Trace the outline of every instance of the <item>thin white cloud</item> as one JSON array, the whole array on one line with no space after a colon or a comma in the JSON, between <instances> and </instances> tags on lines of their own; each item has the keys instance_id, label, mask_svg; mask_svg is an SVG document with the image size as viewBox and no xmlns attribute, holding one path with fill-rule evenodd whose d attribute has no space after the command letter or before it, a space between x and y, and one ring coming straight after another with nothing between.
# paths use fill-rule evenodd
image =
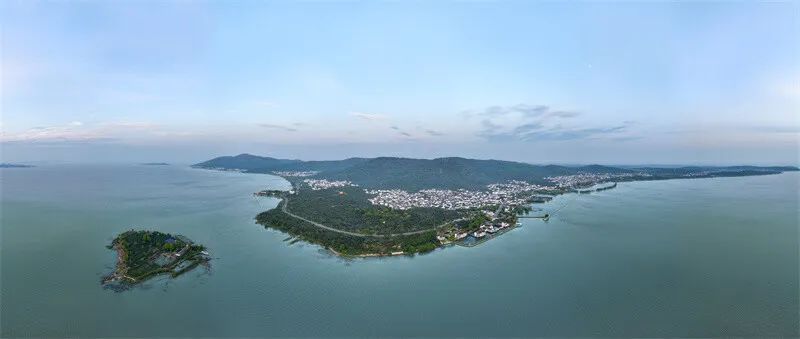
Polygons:
<instances>
[{"instance_id":1,"label":"thin white cloud","mask_svg":"<svg viewBox=\"0 0 800 339\"><path fill-rule=\"evenodd\" d=\"M44 126L31 128L20 132L3 132L0 136L0 142L73 142L102 141L121 139L134 139L139 138L145 135L157 135L159 125L146 122L129 122L125 121L117 122L107 122L87 125L79 121L73 121L63 125Z\"/></svg>"},{"instance_id":2,"label":"thin white cloud","mask_svg":"<svg viewBox=\"0 0 800 339\"><path fill-rule=\"evenodd\" d=\"M295 132L299 130L298 129L293 127L283 126L285 125L272 124L263 123L257 125L264 128L279 130L291 132Z\"/></svg>"},{"instance_id":3,"label":"thin white cloud","mask_svg":"<svg viewBox=\"0 0 800 339\"><path fill-rule=\"evenodd\" d=\"M492 142L527 141L532 142L537 141L572 140L605 137L612 138L631 137L626 133L634 121L627 121L616 125L582 127L576 119L581 115L578 111L564 110L554 110L550 107L545 105L536 105L519 104L511 106L491 106L471 116L481 117L481 129L477 132L478 136Z\"/></svg>"},{"instance_id":4,"label":"thin white cloud","mask_svg":"<svg viewBox=\"0 0 800 339\"><path fill-rule=\"evenodd\" d=\"M384 121L388 120L388 116L381 114L371 113L355 112L351 112L350 115L367 121Z\"/></svg>"},{"instance_id":5,"label":"thin white cloud","mask_svg":"<svg viewBox=\"0 0 800 339\"><path fill-rule=\"evenodd\" d=\"M784 97L791 99L800 99L800 80L796 79L792 79L778 84L775 87L775 92Z\"/></svg>"},{"instance_id":6,"label":"thin white cloud","mask_svg":"<svg viewBox=\"0 0 800 339\"><path fill-rule=\"evenodd\" d=\"M426 129L425 131L428 135L437 137L442 136L445 134L439 131L430 129Z\"/></svg>"}]
</instances>

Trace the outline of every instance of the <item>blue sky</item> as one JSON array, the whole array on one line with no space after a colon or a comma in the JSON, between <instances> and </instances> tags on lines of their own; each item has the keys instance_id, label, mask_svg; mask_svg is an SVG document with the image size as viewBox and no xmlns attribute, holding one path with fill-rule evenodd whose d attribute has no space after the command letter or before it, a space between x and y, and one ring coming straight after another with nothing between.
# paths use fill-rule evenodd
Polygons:
<instances>
[{"instance_id":1,"label":"blue sky","mask_svg":"<svg viewBox=\"0 0 800 339\"><path fill-rule=\"evenodd\" d=\"M474 2L308 2L4 1L0 4L2 32L2 161L199 161L218 155L246 152L287 158L320 159L381 155L422 157L455 156L504 159L540 163L669 164L797 164L800 121L800 6L797 2L775 3L672 2L652 3L541 3L514 1Z\"/></svg>"}]
</instances>

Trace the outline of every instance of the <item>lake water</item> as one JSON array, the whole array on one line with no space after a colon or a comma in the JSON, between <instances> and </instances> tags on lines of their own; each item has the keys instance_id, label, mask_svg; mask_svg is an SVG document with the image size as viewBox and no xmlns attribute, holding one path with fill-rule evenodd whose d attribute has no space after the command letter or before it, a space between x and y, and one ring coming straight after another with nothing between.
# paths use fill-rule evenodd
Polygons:
<instances>
[{"instance_id":1,"label":"lake water","mask_svg":"<svg viewBox=\"0 0 800 339\"><path fill-rule=\"evenodd\" d=\"M284 242L286 235L254 225L255 213L276 206L276 199L252 197L252 191L289 186L275 176L207 171L175 166L82 166L72 165L0 170L2 190L0 246L0 336L228 336L670 336L797 336L799 303L798 218L798 172L767 176L622 183L615 189L591 194L562 196L539 206L555 215L548 222L526 218L520 228L473 248L453 247L414 257L344 260L309 244ZM132 228L145 228L181 234L207 246L214 257L210 273L199 269L177 279L159 279L120 294L100 287L100 277L112 270L116 254L105 247L117 233Z\"/></svg>"}]
</instances>

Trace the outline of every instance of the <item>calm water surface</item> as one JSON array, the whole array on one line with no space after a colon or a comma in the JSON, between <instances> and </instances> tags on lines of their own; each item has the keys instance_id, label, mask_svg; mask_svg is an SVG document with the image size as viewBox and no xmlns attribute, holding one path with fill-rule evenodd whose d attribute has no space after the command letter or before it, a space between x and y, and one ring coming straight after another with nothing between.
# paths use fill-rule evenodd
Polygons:
<instances>
[{"instance_id":1,"label":"calm water surface","mask_svg":"<svg viewBox=\"0 0 800 339\"><path fill-rule=\"evenodd\" d=\"M549 222L526 218L522 227L474 248L453 247L416 257L346 260L334 257L314 245L284 242L286 235L257 226L252 219L257 212L274 207L278 202L272 198L255 199L250 194L256 190L288 187L288 183L274 176L206 171L176 166L72 166L1 169L2 203L0 213L0 333L1 337L30 336L615 336L649 336L798 335L798 193L800 176L796 172L770 176L622 183L617 188L591 195L563 195L540 207L556 214ZM211 272L198 270L177 279L160 279L121 294L101 288L99 280L113 268L115 255L105 247L117 233L135 227L183 234L208 246L214 258Z\"/></svg>"}]
</instances>

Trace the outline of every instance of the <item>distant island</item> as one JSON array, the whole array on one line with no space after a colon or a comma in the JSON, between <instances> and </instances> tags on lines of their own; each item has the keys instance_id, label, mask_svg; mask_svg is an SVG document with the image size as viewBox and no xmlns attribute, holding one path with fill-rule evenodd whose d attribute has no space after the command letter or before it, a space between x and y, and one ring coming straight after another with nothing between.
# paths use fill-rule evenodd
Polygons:
<instances>
[{"instance_id":1,"label":"distant island","mask_svg":"<svg viewBox=\"0 0 800 339\"><path fill-rule=\"evenodd\" d=\"M186 237L153 231L139 231L129 230L117 236L107 248L117 250L117 261L115 271L102 279L102 284L115 289L124 289L140 283L159 275L168 274L172 277L176 277L193 269L202 264L207 263L210 259L204 246L194 243Z\"/></svg>"},{"instance_id":2,"label":"distant island","mask_svg":"<svg viewBox=\"0 0 800 339\"><path fill-rule=\"evenodd\" d=\"M171 164L164 162L146 162L148 163L143 163L140 165L149 166L167 166Z\"/></svg>"},{"instance_id":3,"label":"distant island","mask_svg":"<svg viewBox=\"0 0 800 339\"><path fill-rule=\"evenodd\" d=\"M36 166L20 164L6 163L0 163L0 168L31 168Z\"/></svg>"},{"instance_id":4,"label":"distant island","mask_svg":"<svg viewBox=\"0 0 800 339\"><path fill-rule=\"evenodd\" d=\"M242 154L215 158L192 166L197 168L254 173L267 173L283 177L293 185L289 191L264 190L253 194L282 199L277 208L257 214L256 220L260 225L287 233L296 239L319 244L340 255L357 256L405 255L427 252L439 247L452 244L471 246L513 229L521 217L549 219L547 214L532 214L531 204L550 200L555 195L567 193L591 193L615 188L618 182L642 180L661 180L681 178L705 178L777 174L786 171L797 171L798 167L784 166L765 167L749 166L731 166L723 167L701 166L664 168L652 167L614 167L598 165L579 166L537 165L509 161L468 159L456 157L429 159L415 159L388 157L317 161L290 160Z\"/></svg>"}]
</instances>

